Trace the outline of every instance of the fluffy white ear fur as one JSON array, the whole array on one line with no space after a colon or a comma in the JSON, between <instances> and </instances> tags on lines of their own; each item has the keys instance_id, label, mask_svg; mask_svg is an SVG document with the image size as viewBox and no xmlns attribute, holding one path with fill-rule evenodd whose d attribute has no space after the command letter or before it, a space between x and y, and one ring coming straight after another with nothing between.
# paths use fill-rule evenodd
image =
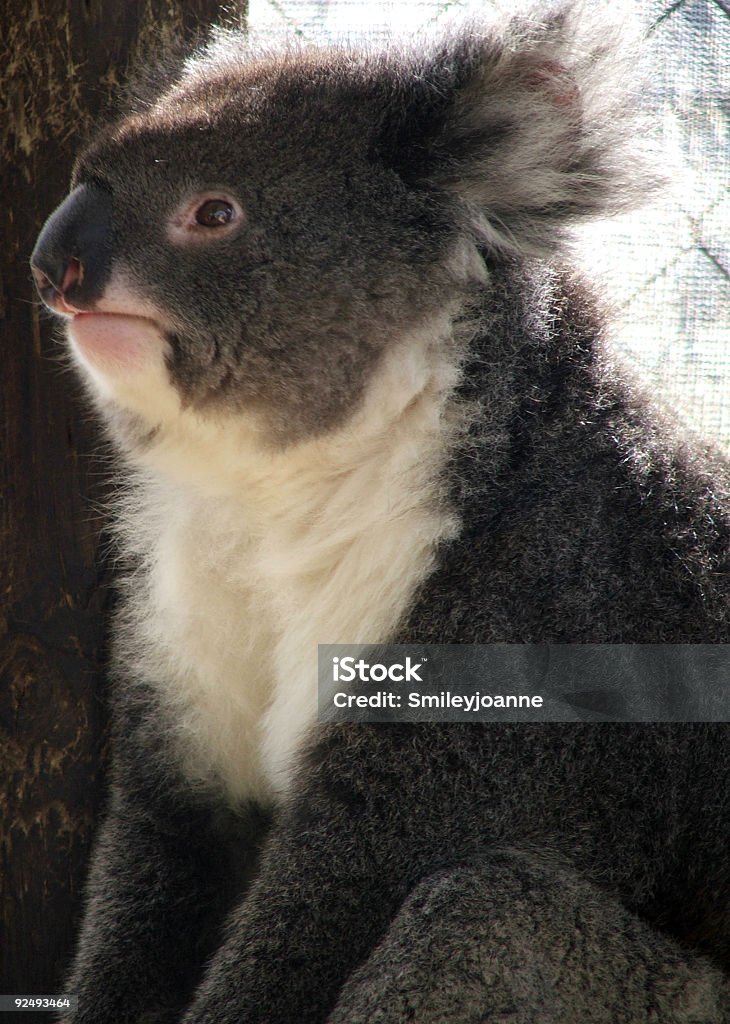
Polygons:
<instances>
[{"instance_id":1,"label":"fluffy white ear fur","mask_svg":"<svg viewBox=\"0 0 730 1024\"><path fill-rule=\"evenodd\" d=\"M488 244L524 252L549 254L561 240L562 228L579 219L613 214L637 205L663 181L651 156L651 133L640 110L641 58L640 31L624 6L564 0L550 5L540 4L515 15L515 4L495 15L496 24L463 26L432 58L435 77L450 79L452 98L430 143L431 159L427 175L431 182L460 195Z\"/></svg>"}]
</instances>

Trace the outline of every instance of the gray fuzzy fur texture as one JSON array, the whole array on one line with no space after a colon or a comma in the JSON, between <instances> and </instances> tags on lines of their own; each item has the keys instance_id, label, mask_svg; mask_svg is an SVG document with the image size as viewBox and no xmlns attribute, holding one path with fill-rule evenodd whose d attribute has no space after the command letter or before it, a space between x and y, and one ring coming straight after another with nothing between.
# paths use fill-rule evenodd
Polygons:
<instances>
[{"instance_id":1,"label":"gray fuzzy fur texture","mask_svg":"<svg viewBox=\"0 0 730 1024\"><path fill-rule=\"evenodd\" d=\"M283 653L316 614L329 626L350 605L379 626L371 641L462 643L730 643L730 477L726 461L709 447L679 440L605 343L605 314L570 263L565 234L574 221L628 207L655 184L637 156L638 119L626 83L634 45L578 4L564 1L406 48L256 53L241 38L223 34L94 140L77 161L71 197L45 230L34 258L45 298L75 258L84 270L65 297L89 313L110 300L126 302L160 356L156 386L126 407L130 386L100 362L86 381L122 454L128 572L114 670L114 765L109 806L93 858L78 949L66 990L80 998L66 1024L724 1024L730 1021L730 731L725 723L312 726L289 761L286 790L266 796L257 776L243 795L225 760L227 722L263 677L270 646ZM173 241L188 197L219 190L244 212L230 230ZM438 368L386 429L380 420L409 361ZM284 527L272 555L265 516L245 521L249 489ZM103 226L81 248L77 197L103 215ZM185 743L202 735L196 758L209 758L220 785L202 784ZM362 465L373 469L340 517L336 481L362 479ZM426 539L400 578L378 581L423 533ZM194 655L201 649L221 673L198 681ZM263 571L281 603L268 620ZM359 552L359 573L337 573L351 550ZM321 485L326 498L311 508L297 500ZM227 654L243 649L240 686ZM272 499L265 490L275 466L283 483ZM241 483L232 451L253 470ZM240 643L266 627L260 647ZM257 730L242 758L256 760Z\"/></svg>"}]
</instances>

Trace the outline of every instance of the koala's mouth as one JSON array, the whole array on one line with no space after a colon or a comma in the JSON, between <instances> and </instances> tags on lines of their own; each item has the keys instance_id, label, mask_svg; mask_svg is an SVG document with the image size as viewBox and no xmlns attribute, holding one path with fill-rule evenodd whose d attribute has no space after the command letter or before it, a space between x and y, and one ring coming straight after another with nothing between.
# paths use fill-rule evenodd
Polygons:
<instances>
[{"instance_id":1,"label":"koala's mouth","mask_svg":"<svg viewBox=\"0 0 730 1024\"><path fill-rule=\"evenodd\" d=\"M141 368L152 359L157 359L164 351L167 344L161 326L154 320L145 316L121 312L91 311L79 311L72 316L68 326L68 336L73 346L84 360L100 368L111 369L115 367L128 369Z\"/></svg>"}]
</instances>

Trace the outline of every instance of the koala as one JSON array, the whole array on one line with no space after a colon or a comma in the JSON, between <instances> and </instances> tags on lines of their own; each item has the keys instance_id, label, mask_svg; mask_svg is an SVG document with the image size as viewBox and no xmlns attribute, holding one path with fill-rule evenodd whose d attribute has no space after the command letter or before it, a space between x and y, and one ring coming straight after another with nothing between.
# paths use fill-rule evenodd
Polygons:
<instances>
[{"instance_id":1,"label":"koala","mask_svg":"<svg viewBox=\"0 0 730 1024\"><path fill-rule=\"evenodd\" d=\"M120 459L116 527L123 565L113 651L113 764L108 807L92 859L83 921L67 992L79 998L66 1024L321 1024L445 1024L563 1022L717 1024L730 1021L730 733L723 722L317 723L317 643L720 644L730 642L730 475L721 455L680 438L609 349L603 308L570 260L570 228L579 221L632 207L654 183L635 146L644 133L627 82L635 56L620 28L604 25L577 3L500 14L409 44L259 49L239 34L219 32L205 48L168 70L79 154L67 198L45 223L31 260L39 295L65 328L68 350Z\"/></svg>"}]
</instances>

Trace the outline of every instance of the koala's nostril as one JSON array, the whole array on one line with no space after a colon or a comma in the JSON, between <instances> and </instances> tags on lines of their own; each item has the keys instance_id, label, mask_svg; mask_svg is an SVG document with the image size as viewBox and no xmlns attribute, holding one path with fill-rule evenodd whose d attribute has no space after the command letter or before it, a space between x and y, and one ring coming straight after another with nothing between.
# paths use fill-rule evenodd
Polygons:
<instances>
[{"instance_id":1,"label":"koala's nostril","mask_svg":"<svg viewBox=\"0 0 730 1024\"><path fill-rule=\"evenodd\" d=\"M65 271L61 284L60 290L64 295L75 283L82 284L83 280L83 266L78 258L75 257L70 259Z\"/></svg>"},{"instance_id":2,"label":"koala's nostril","mask_svg":"<svg viewBox=\"0 0 730 1024\"><path fill-rule=\"evenodd\" d=\"M83 278L83 266L78 258L71 257L65 265L61 261L51 269L49 264L44 271L35 263L31 264L31 270L38 291L42 299L48 306L57 311L66 312L74 308L66 300L69 293L76 285L81 285Z\"/></svg>"},{"instance_id":3,"label":"koala's nostril","mask_svg":"<svg viewBox=\"0 0 730 1024\"><path fill-rule=\"evenodd\" d=\"M82 286L84 275L83 265L77 257L71 257L65 267L60 263L53 269L52 276L35 264L31 264L31 270L38 291L41 297L47 305L56 311L68 312L76 308L67 301L69 293L73 290L74 286Z\"/></svg>"},{"instance_id":4,"label":"koala's nostril","mask_svg":"<svg viewBox=\"0 0 730 1024\"><path fill-rule=\"evenodd\" d=\"M48 267L45 271L35 264L31 264L31 272L38 290L42 292L50 287L61 293L65 293L77 283L81 284L83 280L83 266L77 258L71 258L64 269L62 265L49 274Z\"/></svg>"}]
</instances>

